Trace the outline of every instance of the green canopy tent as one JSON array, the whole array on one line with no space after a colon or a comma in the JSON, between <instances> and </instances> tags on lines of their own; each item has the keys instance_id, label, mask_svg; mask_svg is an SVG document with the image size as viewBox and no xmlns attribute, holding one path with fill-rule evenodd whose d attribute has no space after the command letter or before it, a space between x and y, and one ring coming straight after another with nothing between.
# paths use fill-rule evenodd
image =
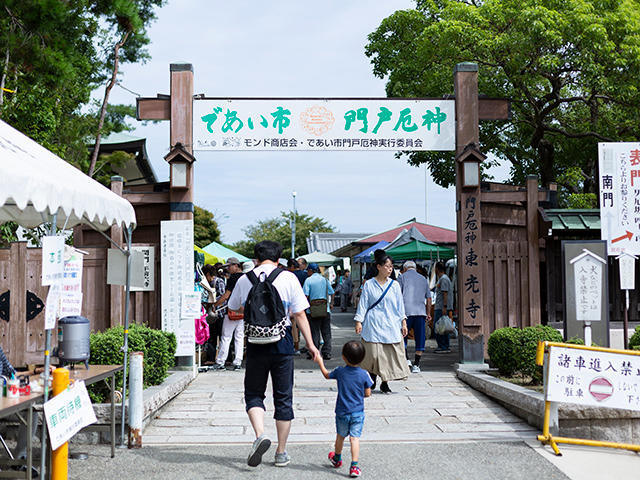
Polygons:
<instances>
[{"instance_id":1,"label":"green canopy tent","mask_svg":"<svg viewBox=\"0 0 640 480\"><path fill-rule=\"evenodd\" d=\"M405 244L386 250L386 253L390 255L394 261L405 260L445 260L454 258L455 254L454 249L449 248L433 244L423 242L416 240L414 240Z\"/></svg>"},{"instance_id":2,"label":"green canopy tent","mask_svg":"<svg viewBox=\"0 0 640 480\"><path fill-rule=\"evenodd\" d=\"M228 258L232 257L236 257L241 262L246 262L252 260L224 246L219 243L215 241L201 249L210 255L222 259L226 262Z\"/></svg>"}]
</instances>

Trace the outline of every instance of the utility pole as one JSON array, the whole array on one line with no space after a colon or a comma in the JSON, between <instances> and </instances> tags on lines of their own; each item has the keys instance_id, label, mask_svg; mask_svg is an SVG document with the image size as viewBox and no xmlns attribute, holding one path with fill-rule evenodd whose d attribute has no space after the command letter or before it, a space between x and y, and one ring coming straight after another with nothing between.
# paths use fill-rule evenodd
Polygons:
<instances>
[{"instance_id":1,"label":"utility pole","mask_svg":"<svg viewBox=\"0 0 640 480\"><path fill-rule=\"evenodd\" d=\"M295 204L297 192L293 190L292 194L293 200L293 213L291 221L291 258L295 258L295 252L296 222L296 218L297 214L296 209L296 202Z\"/></svg>"}]
</instances>

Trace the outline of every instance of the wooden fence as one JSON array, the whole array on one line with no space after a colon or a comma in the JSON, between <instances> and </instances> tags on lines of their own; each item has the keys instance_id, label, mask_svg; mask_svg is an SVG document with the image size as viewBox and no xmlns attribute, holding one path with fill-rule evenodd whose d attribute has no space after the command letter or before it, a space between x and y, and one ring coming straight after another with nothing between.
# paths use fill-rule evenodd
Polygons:
<instances>
[{"instance_id":1,"label":"wooden fence","mask_svg":"<svg viewBox=\"0 0 640 480\"><path fill-rule=\"evenodd\" d=\"M49 287L41 286L41 265L42 253L40 248L27 248L26 242L15 242L8 248L0 249L0 344L13 365L18 367L28 364L42 363L44 351L45 336L44 325L44 305ZM121 324L123 315L112 315L111 294L115 287L106 285L107 273L107 247L81 247L89 254L84 256L82 289L83 293L82 312L89 319L91 331L102 331L112 326ZM132 323L148 323L155 328L159 327L158 303L159 299L159 263L156 259L156 290L151 292L131 292L130 317ZM57 345L57 335L52 336L52 348Z\"/></svg>"}]
</instances>

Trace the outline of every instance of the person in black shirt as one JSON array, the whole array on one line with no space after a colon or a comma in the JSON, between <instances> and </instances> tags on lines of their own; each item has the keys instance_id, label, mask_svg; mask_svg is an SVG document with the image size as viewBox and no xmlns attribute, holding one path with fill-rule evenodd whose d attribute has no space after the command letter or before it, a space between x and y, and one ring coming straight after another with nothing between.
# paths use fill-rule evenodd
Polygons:
<instances>
[{"instance_id":1,"label":"person in black shirt","mask_svg":"<svg viewBox=\"0 0 640 480\"><path fill-rule=\"evenodd\" d=\"M225 362L229 352L229 348L232 338L234 339L234 345L235 353L233 363L233 370L239 370L243 359L244 341L244 322L241 315L231 314L227 312L224 317L222 327L222 334L215 365L211 368L214 370L225 370ZM242 263L235 257L229 257L224 267L227 267L230 275L226 285L226 289L223 295L216 301L215 306L217 307L227 302L239 278L243 276L242 269Z\"/></svg>"}]
</instances>

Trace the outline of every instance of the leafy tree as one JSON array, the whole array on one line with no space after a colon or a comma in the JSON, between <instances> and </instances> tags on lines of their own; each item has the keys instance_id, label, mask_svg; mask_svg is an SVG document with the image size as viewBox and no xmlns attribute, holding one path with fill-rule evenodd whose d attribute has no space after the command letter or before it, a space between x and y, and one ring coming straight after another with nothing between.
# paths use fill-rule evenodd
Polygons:
<instances>
[{"instance_id":1,"label":"leafy tree","mask_svg":"<svg viewBox=\"0 0 640 480\"><path fill-rule=\"evenodd\" d=\"M371 60L375 76L387 78L386 91L389 97L437 97L452 93L452 71L457 62L470 61L479 63L479 93L492 97L511 98L512 118L509 122L483 122L479 128L483 151L494 153L497 159L510 162L512 181L523 183L527 174L538 174L544 185L556 180L570 194L597 193L597 142L637 140L640 129L640 7L638 0L417 0L416 9L398 11L382 21L377 30L370 34L366 54ZM452 153L435 152L404 152L411 164L428 163L437 184L445 186L453 185L455 172ZM578 182L568 182L564 173L571 168L577 168L582 179Z\"/></svg>"},{"instance_id":2,"label":"leafy tree","mask_svg":"<svg viewBox=\"0 0 640 480\"><path fill-rule=\"evenodd\" d=\"M251 258L254 256L253 249L256 243L265 240L273 240L279 242L283 247L283 258L290 258L291 254L291 227L290 222L294 215L293 211L283 212L282 211L281 216L258 221L256 224L246 227L243 231L248 239L240 241L233 245L233 249L246 256ZM296 212L295 216L296 222L296 256L303 255L309 253L306 244L306 240L310 232L334 232L335 228L328 223L324 219Z\"/></svg>"},{"instance_id":3,"label":"leafy tree","mask_svg":"<svg viewBox=\"0 0 640 480\"><path fill-rule=\"evenodd\" d=\"M217 223L214 218L214 214L206 209L196 206L194 206L194 242L198 247L202 248L214 241L219 242L221 234Z\"/></svg>"},{"instance_id":4,"label":"leafy tree","mask_svg":"<svg viewBox=\"0 0 640 480\"><path fill-rule=\"evenodd\" d=\"M95 136L103 110L99 104L92 103L90 99L91 92L106 81L113 71L113 39L123 28L132 30L126 44L119 53L123 62L144 61L148 56L144 48L148 41L144 28L154 19L154 8L161 5L165 0L64 0L4 0L0 8L0 100L0 118L87 173L91 169L86 146L87 139ZM104 116L101 134L129 129L125 121L135 110L129 106L110 106L103 102ZM111 166L107 164L101 167L98 178L110 177ZM96 160L98 168L101 162Z\"/></svg>"}]
</instances>

